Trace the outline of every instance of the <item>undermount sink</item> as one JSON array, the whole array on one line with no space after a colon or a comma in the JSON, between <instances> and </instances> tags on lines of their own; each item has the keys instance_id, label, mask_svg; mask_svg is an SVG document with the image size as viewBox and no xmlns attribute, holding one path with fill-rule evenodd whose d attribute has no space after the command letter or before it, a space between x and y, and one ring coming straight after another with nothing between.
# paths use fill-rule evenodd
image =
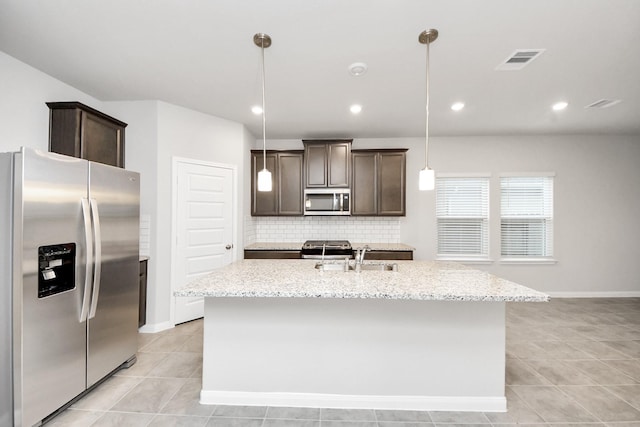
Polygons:
<instances>
[{"instance_id":1,"label":"undermount sink","mask_svg":"<svg viewBox=\"0 0 640 427\"><path fill-rule=\"evenodd\" d=\"M348 265L343 262L319 262L315 264L315 268L322 271L342 271L346 272L351 271L398 271L398 263L364 263L359 265L349 264Z\"/></svg>"},{"instance_id":2,"label":"undermount sink","mask_svg":"<svg viewBox=\"0 0 640 427\"><path fill-rule=\"evenodd\" d=\"M324 271L344 271L346 267L347 269L351 269L352 267L351 265L347 265L343 262L338 263L336 262L329 263L325 262L318 262L315 264L315 268Z\"/></svg>"},{"instance_id":3,"label":"undermount sink","mask_svg":"<svg viewBox=\"0 0 640 427\"><path fill-rule=\"evenodd\" d=\"M360 265L360 269L362 270L379 271L398 271L398 265L395 263L366 263Z\"/></svg>"}]
</instances>

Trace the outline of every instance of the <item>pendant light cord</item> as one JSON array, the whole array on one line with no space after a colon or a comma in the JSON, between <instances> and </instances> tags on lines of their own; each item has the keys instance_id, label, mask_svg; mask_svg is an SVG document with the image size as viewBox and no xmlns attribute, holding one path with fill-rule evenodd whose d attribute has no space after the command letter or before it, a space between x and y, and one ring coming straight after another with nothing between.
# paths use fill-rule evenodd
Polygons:
<instances>
[{"instance_id":1,"label":"pendant light cord","mask_svg":"<svg viewBox=\"0 0 640 427\"><path fill-rule=\"evenodd\" d=\"M430 43L427 39L426 48L426 103L425 138L425 169L429 169L428 160L429 136L429 94L430 90L429 83L429 47Z\"/></svg>"},{"instance_id":2,"label":"pendant light cord","mask_svg":"<svg viewBox=\"0 0 640 427\"><path fill-rule=\"evenodd\" d=\"M265 98L265 70L264 47L264 37L261 42L261 46L262 80L262 122L263 144L263 170L266 170L266 121Z\"/></svg>"}]
</instances>

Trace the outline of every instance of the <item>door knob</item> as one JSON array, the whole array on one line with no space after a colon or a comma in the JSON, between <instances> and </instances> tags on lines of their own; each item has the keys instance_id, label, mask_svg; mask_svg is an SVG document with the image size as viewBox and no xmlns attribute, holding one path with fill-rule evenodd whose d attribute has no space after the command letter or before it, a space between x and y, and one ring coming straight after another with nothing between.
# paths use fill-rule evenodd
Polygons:
<instances>
[{"instance_id":1,"label":"door knob","mask_svg":"<svg viewBox=\"0 0 640 427\"><path fill-rule=\"evenodd\" d=\"M233 245L229 244L228 243L225 247L226 250L228 250L232 249Z\"/></svg>"}]
</instances>

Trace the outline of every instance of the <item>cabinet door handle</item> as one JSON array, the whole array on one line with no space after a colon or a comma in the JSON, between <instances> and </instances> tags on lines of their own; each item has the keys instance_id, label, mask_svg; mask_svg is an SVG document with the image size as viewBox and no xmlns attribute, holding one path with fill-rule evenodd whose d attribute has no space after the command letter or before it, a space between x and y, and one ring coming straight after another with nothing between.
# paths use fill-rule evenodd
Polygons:
<instances>
[{"instance_id":1,"label":"cabinet door handle","mask_svg":"<svg viewBox=\"0 0 640 427\"><path fill-rule=\"evenodd\" d=\"M233 248L233 245L229 244L228 243L225 247L226 250L229 250Z\"/></svg>"}]
</instances>

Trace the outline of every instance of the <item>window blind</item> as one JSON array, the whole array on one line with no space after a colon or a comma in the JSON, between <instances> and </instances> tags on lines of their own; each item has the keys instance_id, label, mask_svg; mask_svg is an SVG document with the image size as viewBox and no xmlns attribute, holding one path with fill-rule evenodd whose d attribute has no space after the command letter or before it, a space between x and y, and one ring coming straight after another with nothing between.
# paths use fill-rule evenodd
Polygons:
<instances>
[{"instance_id":1,"label":"window blind","mask_svg":"<svg viewBox=\"0 0 640 427\"><path fill-rule=\"evenodd\" d=\"M501 252L504 257L553 257L553 177L549 176L531 177L501 177Z\"/></svg>"},{"instance_id":2,"label":"window blind","mask_svg":"<svg viewBox=\"0 0 640 427\"><path fill-rule=\"evenodd\" d=\"M489 219L489 177L437 177L436 182L436 204L438 255L468 257L488 257Z\"/></svg>"}]
</instances>

